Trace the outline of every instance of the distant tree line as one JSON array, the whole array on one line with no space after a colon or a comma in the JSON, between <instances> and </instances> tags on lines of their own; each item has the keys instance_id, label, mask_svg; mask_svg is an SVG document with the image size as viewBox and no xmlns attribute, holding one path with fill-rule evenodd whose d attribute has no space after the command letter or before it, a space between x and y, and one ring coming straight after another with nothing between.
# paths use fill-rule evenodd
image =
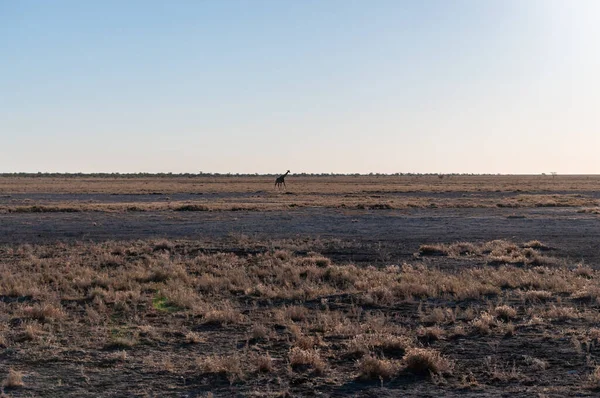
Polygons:
<instances>
[{"instance_id":1,"label":"distant tree line","mask_svg":"<svg viewBox=\"0 0 600 398\"><path fill-rule=\"evenodd\" d=\"M14 173L0 173L0 177L11 177L44 178L50 177L61 178L79 178L83 177L104 178L138 178L142 177L161 178L184 178L207 177L271 177L279 175L277 174L239 173L207 173L203 172L195 173L147 173L143 172L135 173L67 173L45 172L30 173L22 172ZM501 175L499 174L456 173L398 173L368 173L364 174L358 173L290 173L295 176L310 177L353 176L373 176L377 177L392 176L412 176L416 177L437 176L480 176Z\"/></svg>"}]
</instances>

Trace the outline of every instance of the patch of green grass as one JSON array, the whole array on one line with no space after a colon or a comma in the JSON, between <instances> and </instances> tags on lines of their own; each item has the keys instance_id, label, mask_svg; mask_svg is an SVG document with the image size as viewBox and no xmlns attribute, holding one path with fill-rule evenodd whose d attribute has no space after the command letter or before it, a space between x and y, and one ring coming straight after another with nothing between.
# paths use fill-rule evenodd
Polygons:
<instances>
[{"instance_id":1,"label":"patch of green grass","mask_svg":"<svg viewBox=\"0 0 600 398\"><path fill-rule=\"evenodd\" d=\"M160 295L158 295L153 298L152 303L153 308L159 311L168 312L175 312L180 310L181 308L169 302L168 298Z\"/></svg>"}]
</instances>

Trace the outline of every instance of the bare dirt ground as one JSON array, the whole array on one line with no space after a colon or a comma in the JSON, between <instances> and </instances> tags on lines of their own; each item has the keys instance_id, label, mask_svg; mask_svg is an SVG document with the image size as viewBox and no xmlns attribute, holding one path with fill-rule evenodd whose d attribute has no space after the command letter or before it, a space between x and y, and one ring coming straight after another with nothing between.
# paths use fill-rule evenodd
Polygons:
<instances>
[{"instance_id":1,"label":"bare dirt ground","mask_svg":"<svg viewBox=\"0 0 600 398\"><path fill-rule=\"evenodd\" d=\"M295 180L290 175L287 192L272 191L270 179L254 177L232 179L44 179L0 178L0 372L6 396L172 396L176 397L217 396L596 396L600 382L598 362L600 274L598 195L599 177L420 177L305 177ZM9 369L24 383L10 383Z\"/></svg>"}]
</instances>

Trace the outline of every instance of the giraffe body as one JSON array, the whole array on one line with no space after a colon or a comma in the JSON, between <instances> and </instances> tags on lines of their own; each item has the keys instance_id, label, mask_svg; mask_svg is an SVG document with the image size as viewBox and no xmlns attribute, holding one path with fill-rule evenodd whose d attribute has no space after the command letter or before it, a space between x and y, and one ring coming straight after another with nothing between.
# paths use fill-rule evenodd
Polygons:
<instances>
[{"instance_id":1,"label":"giraffe body","mask_svg":"<svg viewBox=\"0 0 600 398\"><path fill-rule=\"evenodd\" d=\"M283 186L283 187L287 188L285 182L285 178L290 171L288 170L285 174L280 176L276 178L275 185L275 187L280 188Z\"/></svg>"}]
</instances>

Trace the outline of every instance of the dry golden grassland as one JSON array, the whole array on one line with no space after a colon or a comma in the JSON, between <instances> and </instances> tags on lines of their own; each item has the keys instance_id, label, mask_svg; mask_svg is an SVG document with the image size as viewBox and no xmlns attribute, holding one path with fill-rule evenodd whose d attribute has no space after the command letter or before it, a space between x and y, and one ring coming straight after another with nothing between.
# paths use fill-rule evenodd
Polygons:
<instances>
[{"instance_id":1,"label":"dry golden grassland","mask_svg":"<svg viewBox=\"0 0 600 398\"><path fill-rule=\"evenodd\" d=\"M290 174L286 179L289 191L302 194L369 193L373 194L391 192L506 192L519 191L523 192L588 191L600 191L600 176L590 175L547 176L539 175L452 175L441 177L433 175L393 176L386 175L374 176L361 175L357 176L297 176ZM107 193L111 194L192 193L256 192L274 189L275 176L238 176L146 177L98 177L84 176L62 177L28 177L4 176L0 179L0 194L45 192L50 193Z\"/></svg>"},{"instance_id":2,"label":"dry golden grassland","mask_svg":"<svg viewBox=\"0 0 600 398\"><path fill-rule=\"evenodd\" d=\"M146 211L247 211L290 210L297 208L396 209L419 208L487 208L566 207L587 207L582 211L594 213L599 202L591 194L600 190L600 176L447 176L443 178L436 176L340 176L311 177L290 175L287 179L288 190L274 189L274 177L259 176L255 177L140 177L118 178L104 177L0 177L0 213L104 211L109 212ZM70 195L95 194L128 195L127 201L120 196L108 202L96 199L83 200ZM27 198L22 195L39 193L64 196L61 200L35 199ZM188 194L186 198L181 198L181 194Z\"/></svg>"},{"instance_id":3,"label":"dry golden grassland","mask_svg":"<svg viewBox=\"0 0 600 398\"><path fill-rule=\"evenodd\" d=\"M377 266L337 264L315 252L307 252L304 240L252 255L206 254L196 241L148 241L5 246L0 248L0 345L5 352L0 357L4 393L16 396L97 396L102 395L135 396L150 392L171 396L184 393L201 396L302 396L319 392L326 395L355 395L370 388L395 397L393 391L438 391L466 395L494 394L499 391L565 396L576 393L593 396L600 388L599 348L600 273L595 269L554 257L552 249L537 241L518 243L508 241L423 245L410 263Z\"/></svg>"}]
</instances>

